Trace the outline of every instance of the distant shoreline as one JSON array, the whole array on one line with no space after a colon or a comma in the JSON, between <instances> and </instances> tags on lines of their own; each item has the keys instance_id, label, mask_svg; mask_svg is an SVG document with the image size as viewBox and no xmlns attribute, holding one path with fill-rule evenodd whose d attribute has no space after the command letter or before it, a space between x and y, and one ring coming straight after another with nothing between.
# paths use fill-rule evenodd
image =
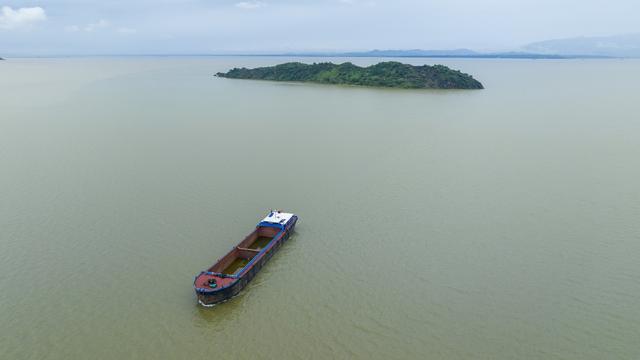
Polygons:
<instances>
[{"instance_id":1,"label":"distant shoreline","mask_svg":"<svg viewBox=\"0 0 640 360\"><path fill-rule=\"evenodd\" d=\"M467 55L378 55L356 54L243 54L241 55L227 54L215 56L252 56L257 57L261 56L268 57L313 57L326 58L337 57L360 58L415 58L458 59L528 59L535 60L539 59L556 60L585 59L628 59L622 58L602 56L570 56L552 55L516 54L512 55L506 54L489 54Z\"/></svg>"},{"instance_id":2,"label":"distant shoreline","mask_svg":"<svg viewBox=\"0 0 640 360\"><path fill-rule=\"evenodd\" d=\"M27 58L31 59L44 58L88 58L111 57L297 57L320 58L412 58L435 59L494 59L517 60L625 60L638 60L640 57L587 56L572 56L550 55L524 54L488 54L466 55L375 55L342 53L330 54L300 53L286 53L280 54L278 53L266 54L240 53L238 54L109 54L45 55L26 55L24 54L11 56L12 59ZM7 60L6 56L0 60Z\"/></svg>"}]
</instances>

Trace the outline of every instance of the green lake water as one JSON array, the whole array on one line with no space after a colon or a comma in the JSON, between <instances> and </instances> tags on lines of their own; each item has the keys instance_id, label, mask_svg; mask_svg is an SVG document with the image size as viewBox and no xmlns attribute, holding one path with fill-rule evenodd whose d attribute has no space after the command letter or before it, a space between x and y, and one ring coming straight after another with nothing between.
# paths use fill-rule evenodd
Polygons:
<instances>
[{"instance_id":1,"label":"green lake water","mask_svg":"<svg viewBox=\"0 0 640 360\"><path fill-rule=\"evenodd\" d=\"M262 249L268 245L268 243L274 238L269 237L265 237L259 236L253 243L248 246L249 249L261 250Z\"/></svg>"},{"instance_id":2,"label":"green lake water","mask_svg":"<svg viewBox=\"0 0 640 360\"><path fill-rule=\"evenodd\" d=\"M211 75L235 66L273 65L290 59L262 57L118 57L102 58L10 59L0 63L0 359L329 359L640 359L640 60L487 60L403 59L414 64L441 63L474 75L487 89L479 91L413 91L220 79ZM192 279L246 236L271 207L298 213L300 220L295 233L238 298L209 310L197 306ZM359 65L374 63L379 59L352 59Z\"/></svg>"},{"instance_id":3,"label":"green lake water","mask_svg":"<svg viewBox=\"0 0 640 360\"><path fill-rule=\"evenodd\" d=\"M222 271L222 273L231 275L236 273L247 265L249 261L246 259L241 258L237 258L226 268Z\"/></svg>"}]
</instances>

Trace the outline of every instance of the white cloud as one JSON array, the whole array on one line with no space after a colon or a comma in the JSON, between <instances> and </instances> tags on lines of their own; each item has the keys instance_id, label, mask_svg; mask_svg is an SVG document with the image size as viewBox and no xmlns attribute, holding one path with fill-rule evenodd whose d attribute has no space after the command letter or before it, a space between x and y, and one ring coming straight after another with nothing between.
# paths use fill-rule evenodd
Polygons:
<instances>
[{"instance_id":1,"label":"white cloud","mask_svg":"<svg viewBox=\"0 0 640 360\"><path fill-rule=\"evenodd\" d=\"M67 26L63 29L67 32L85 32L90 33L102 29L111 28L111 23L106 20L102 19L97 22L88 24L83 26L73 25ZM113 31L124 35L137 33L137 30L135 28L125 27L118 27L113 29Z\"/></svg>"},{"instance_id":2,"label":"white cloud","mask_svg":"<svg viewBox=\"0 0 640 360\"><path fill-rule=\"evenodd\" d=\"M123 34L134 34L138 31L136 29L125 27L119 27L117 30L118 33Z\"/></svg>"},{"instance_id":3,"label":"white cloud","mask_svg":"<svg viewBox=\"0 0 640 360\"><path fill-rule=\"evenodd\" d=\"M244 2L240 2L235 4L235 6L241 9L248 10L253 10L267 6L268 5L264 2L260 1L248 1Z\"/></svg>"},{"instance_id":4,"label":"white cloud","mask_svg":"<svg viewBox=\"0 0 640 360\"><path fill-rule=\"evenodd\" d=\"M43 21L47 19L44 9L40 7L20 8L15 10L8 6L3 6L0 12L0 29L6 29L8 30L28 27L37 22Z\"/></svg>"},{"instance_id":5,"label":"white cloud","mask_svg":"<svg viewBox=\"0 0 640 360\"><path fill-rule=\"evenodd\" d=\"M84 27L83 30L87 32L92 32L99 29L105 28L110 26L109 22L103 19L102 19L98 21L99 22L89 24Z\"/></svg>"},{"instance_id":6,"label":"white cloud","mask_svg":"<svg viewBox=\"0 0 640 360\"><path fill-rule=\"evenodd\" d=\"M371 7L375 6L378 4L374 1L370 1L352 0L339 0L337 1L343 4L354 5L361 5Z\"/></svg>"},{"instance_id":7,"label":"white cloud","mask_svg":"<svg viewBox=\"0 0 640 360\"><path fill-rule=\"evenodd\" d=\"M92 32L101 29L106 28L110 26L109 22L103 19L102 19L97 22L88 24L83 26L73 25L67 26L63 29L68 32L81 32L79 31L88 32Z\"/></svg>"}]
</instances>

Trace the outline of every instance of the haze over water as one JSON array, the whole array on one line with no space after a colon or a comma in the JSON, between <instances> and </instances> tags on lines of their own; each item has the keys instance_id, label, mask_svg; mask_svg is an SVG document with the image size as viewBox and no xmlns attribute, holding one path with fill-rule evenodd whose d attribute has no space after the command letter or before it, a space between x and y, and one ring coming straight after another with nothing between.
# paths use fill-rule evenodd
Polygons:
<instances>
[{"instance_id":1,"label":"haze over water","mask_svg":"<svg viewBox=\"0 0 640 360\"><path fill-rule=\"evenodd\" d=\"M325 60L245 57L13 59L0 63L0 359L188 359L192 358L529 359L631 359L640 357L640 107L640 60L564 61L401 59L414 64L441 63L474 75L487 89L479 91L410 91L220 79L211 75L235 66L269 65L295 59L309 62ZM240 241L272 206L294 212L301 217L295 234L238 298L210 310L196 306L192 278ZM381 59L350 59L361 66Z\"/></svg>"}]
</instances>

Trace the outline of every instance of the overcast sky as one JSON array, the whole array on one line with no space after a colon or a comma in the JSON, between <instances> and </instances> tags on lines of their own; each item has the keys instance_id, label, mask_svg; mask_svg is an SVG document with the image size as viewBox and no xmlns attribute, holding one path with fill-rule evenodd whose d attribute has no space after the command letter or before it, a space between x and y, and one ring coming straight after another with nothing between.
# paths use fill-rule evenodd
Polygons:
<instances>
[{"instance_id":1,"label":"overcast sky","mask_svg":"<svg viewBox=\"0 0 640 360\"><path fill-rule=\"evenodd\" d=\"M469 48L477 50L499 50L512 49L533 41L576 36L593 36L640 32L640 0L371 0L78 0L0 1L0 55L23 54L27 55L181 53L266 52L390 49L440 49Z\"/></svg>"}]
</instances>

